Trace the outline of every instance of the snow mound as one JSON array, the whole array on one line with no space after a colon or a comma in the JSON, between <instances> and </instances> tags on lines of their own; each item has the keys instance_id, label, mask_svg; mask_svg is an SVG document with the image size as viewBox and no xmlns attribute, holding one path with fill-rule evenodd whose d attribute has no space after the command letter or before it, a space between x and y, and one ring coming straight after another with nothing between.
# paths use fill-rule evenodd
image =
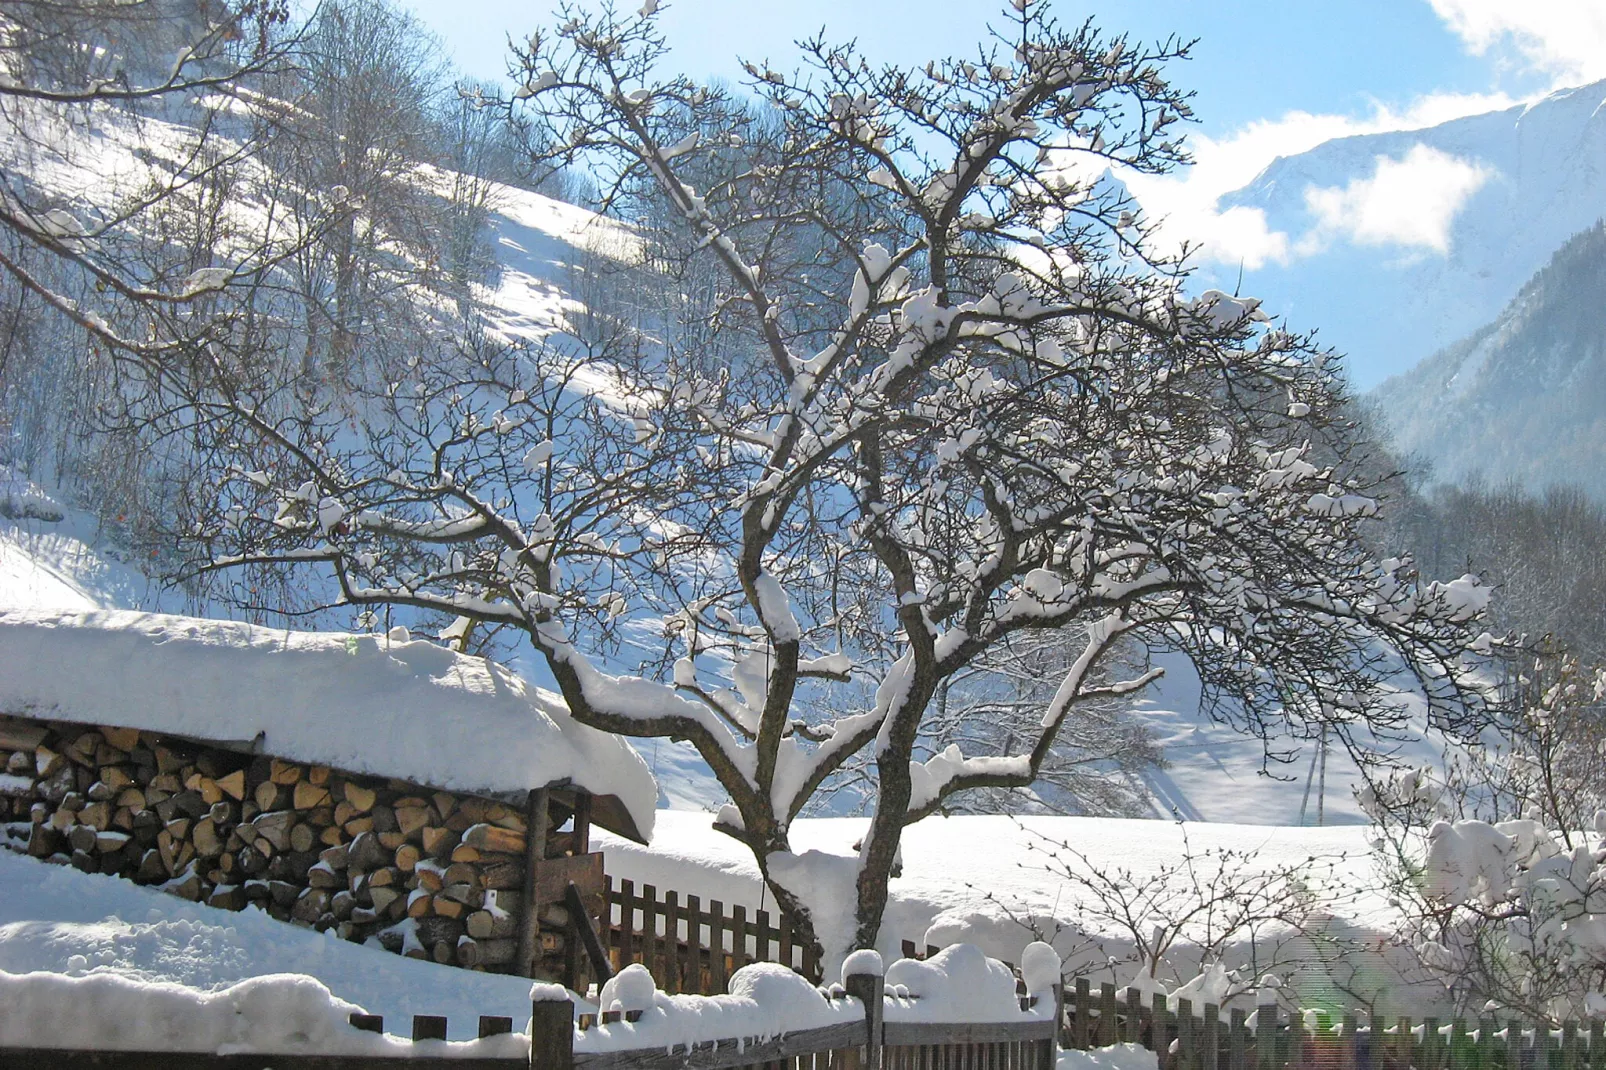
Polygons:
<instances>
[{"instance_id":1,"label":"snow mound","mask_svg":"<svg viewBox=\"0 0 1606 1070\"><path fill-rule=\"evenodd\" d=\"M207 740L260 741L261 752L373 775L402 778L439 788L482 793L520 792L566 780L601 797L614 796L641 837L651 835L658 788L644 762L625 740L573 722L560 699L492 663L421 641L395 642L383 636L288 631L235 622L121 611L0 610L0 711L69 721L141 728Z\"/></svg>"},{"instance_id":2,"label":"snow mound","mask_svg":"<svg viewBox=\"0 0 1606 1070\"><path fill-rule=\"evenodd\" d=\"M885 1013L888 1020L935 1022L994 1022L1019 1020L1022 1016L1013 972L1001 961L987 957L977 946L961 943L948 946L927 960L901 959L888 966L885 979L889 991L897 989L897 998L889 999Z\"/></svg>"}]
</instances>

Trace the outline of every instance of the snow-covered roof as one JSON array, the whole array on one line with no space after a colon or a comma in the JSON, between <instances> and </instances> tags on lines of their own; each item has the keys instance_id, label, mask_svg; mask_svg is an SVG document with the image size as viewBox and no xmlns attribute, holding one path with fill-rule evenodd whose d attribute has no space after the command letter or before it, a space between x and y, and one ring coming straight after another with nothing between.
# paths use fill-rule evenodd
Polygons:
<instances>
[{"instance_id":1,"label":"snow-covered roof","mask_svg":"<svg viewBox=\"0 0 1606 1070\"><path fill-rule=\"evenodd\" d=\"M289 631L236 622L127 611L0 609L0 711L48 719L138 728L204 740L241 741L263 734L262 753L470 793L502 794L568 782L597 796L596 822L644 841L652 829L658 788L645 762L625 740L574 722L558 695L535 687L505 668L422 641L393 642L384 636Z\"/></svg>"}]
</instances>

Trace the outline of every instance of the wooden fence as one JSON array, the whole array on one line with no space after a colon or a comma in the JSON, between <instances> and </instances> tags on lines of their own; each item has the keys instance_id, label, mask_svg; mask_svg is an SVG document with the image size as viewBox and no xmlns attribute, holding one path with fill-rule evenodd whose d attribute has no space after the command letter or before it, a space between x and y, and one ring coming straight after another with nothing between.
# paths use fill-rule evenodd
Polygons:
<instances>
[{"instance_id":1,"label":"wooden fence","mask_svg":"<svg viewBox=\"0 0 1606 1070\"><path fill-rule=\"evenodd\" d=\"M663 991L674 994L723 994L731 973L750 962L767 961L783 963L817 984L821 979L820 963L812 947L798 938L789 917L759 909L750 918L744 905L725 906L720 900L709 900L705 906L697 895L681 895L645 884L638 889L630 880L615 881L610 876L605 883L604 940L614 972L634 962L647 967Z\"/></svg>"},{"instance_id":2,"label":"wooden fence","mask_svg":"<svg viewBox=\"0 0 1606 1070\"><path fill-rule=\"evenodd\" d=\"M1224 1012L1212 1003L1197 1009L1186 1000L1169 1001L1159 994L1146 1004L1130 989L1123 1000L1114 984L1103 984L1096 995L1086 979L1077 980L1067 1003L1061 1041L1068 1048L1085 1049L1123 1042L1137 1043L1157 1054L1161 1070L1549 1070L1606 1070L1606 1027L1601 1020L1567 1021L1559 1027L1488 1017L1475 1021L1379 1016L1364 1024L1355 1013L1286 1014L1274 1005L1259 1006L1251 1019L1241 1007Z\"/></svg>"},{"instance_id":3,"label":"wooden fence","mask_svg":"<svg viewBox=\"0 0 1606 1070\"><path fill-rule=\"evenodd\" d=\"M1063 1014L1015 1022L955 1023L884 1021L883 978L864 974L847 977L845 987L833 998L858 1000L864 1017L837 1025L800 1031L769 1039L728 1038L686 1047L659 1043L650 1048L589 1053L574 1051L573 1007L567 1002L535 1003L531 1023L531 1066L543 1070L853 1070L1055 1070L1058 1053L1057 1037ZM1038 997L1020 996L1023 1013L1036 1005ZM594 1025L587 1014L580 1017L580 1037ZM620 1020L620 1011L603 1014L601 1025ZM1061 999L1055 990L1056 1011Z\"/></svg>"}]
</instances>

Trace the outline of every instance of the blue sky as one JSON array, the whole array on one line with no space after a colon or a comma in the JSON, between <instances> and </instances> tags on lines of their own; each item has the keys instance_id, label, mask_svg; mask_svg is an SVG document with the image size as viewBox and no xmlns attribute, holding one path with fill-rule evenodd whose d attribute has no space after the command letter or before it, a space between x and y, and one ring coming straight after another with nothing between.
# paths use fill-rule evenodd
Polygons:
<instances>
[{"instance_id":1,"label":"blue sky","mask_svg":"<svg viewBox=\"0 0 1606 1070\"><path fill-rule=\"evenodd\" d=\"M1217 248L1221 261L1257 265L1275 252L1263 235L1215 212L1216 198L1245 184L1276 156L1298 153L1334 136L1427 125L1510 105L1557 87L1606 77L1606 0L1050 0L1062 22L1093 18L1104 29L1152 40L1172 33L1199 40L1193 59L1170 72L1176 82L1195 91L1199 122L1190 136L1197 165L1184 173L1134 188L1148 211L1176 221L1178 231ZM856 39L869 56L910 64L973 49L1004 6L981 0L814 0L799 5L760 0L668 0L659 9L675 67L696 77L740 78L737 57L782 63L794 54L793 41L823 28L831 39ZM401 0L438 36L460 69L481 78L504 72L507 39L553 23L556 4L536 0Z\"/></svg>"}]
</instances>

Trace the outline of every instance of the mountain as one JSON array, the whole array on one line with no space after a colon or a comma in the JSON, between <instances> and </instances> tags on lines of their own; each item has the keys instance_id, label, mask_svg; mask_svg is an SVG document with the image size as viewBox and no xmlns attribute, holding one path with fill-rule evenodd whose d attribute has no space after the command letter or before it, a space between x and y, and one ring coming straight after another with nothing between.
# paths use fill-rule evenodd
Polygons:
<instances>
[{"instance_id":1,"label":"mountain","mask_svg":"<svg viewBox=\"0 0 1606 1070\"><path fill-rule=\"evenodd\" d=\"M1555 93L1531 104L1457 119L1433 127L1337 138L1300 154L1277 159L1247 186L1223 198L1219 208L1258 210L1271 230L1285 235L1287 256L1243 273L1242 292L1255 294L1296 330L1318 329L1321 340L1347 354L1350 373L1359 387L1368 388L1489 323L1567 238L1591 226L1606 210L1606 86L1606 81ZM1205 267L1199 281L1231 289L1240 284L1237 265Z\"/></svg>"},{"instance_id":2,"label":"mountain","mask_svg":"<svg viewBox=\"0 0 1606 1070\"><path fill-rule=\"evenodd\" d=\"M1556 482L1576 482L1600 500L1606 500L1606 471L1599 462L1606 454L1606 228L1598 223L1572 238L1532 277L1495 320L1381 386L1373 393L1401 451L1431 461L1436 479L1460 482L1477 473L1494 482L1513 479L1533 488Z\"/></svg>"}]
</instances>

